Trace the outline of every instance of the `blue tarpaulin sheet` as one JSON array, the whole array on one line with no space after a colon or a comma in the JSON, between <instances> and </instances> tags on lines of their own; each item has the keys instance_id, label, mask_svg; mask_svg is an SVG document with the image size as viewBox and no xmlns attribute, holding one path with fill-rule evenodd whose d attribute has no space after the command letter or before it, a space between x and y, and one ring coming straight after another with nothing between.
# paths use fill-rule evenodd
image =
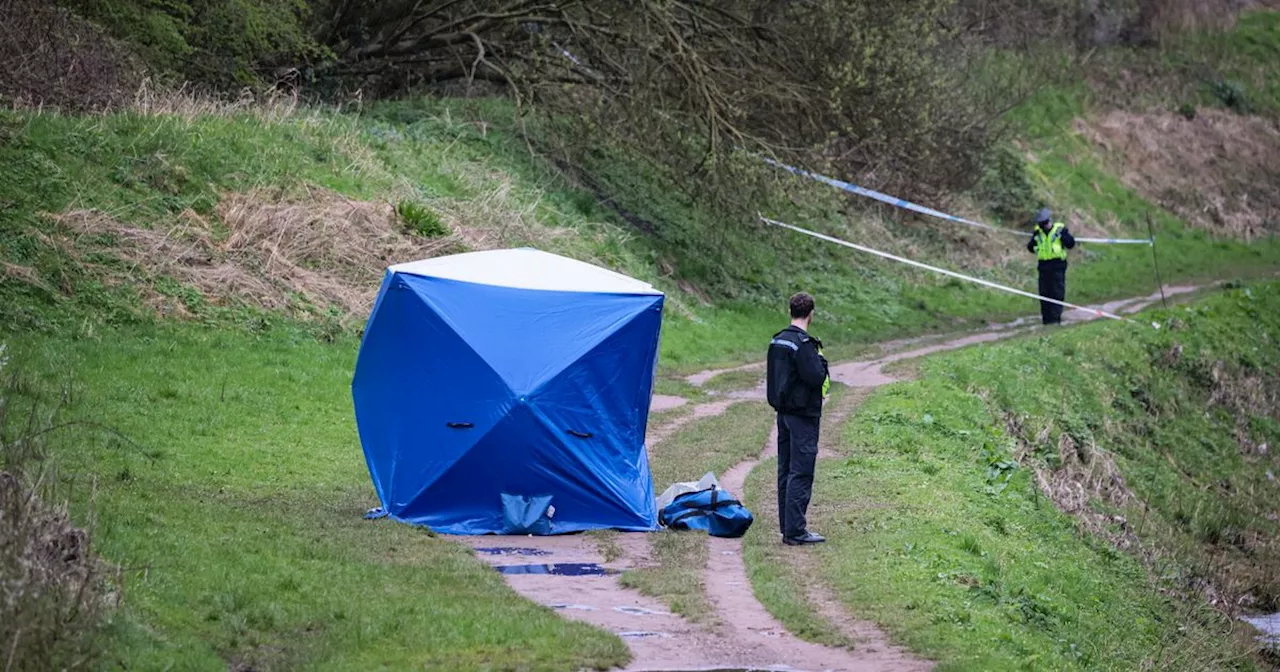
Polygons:
<instances>
[{"instance_id":1,"label":"blue tarpaulin sheet","mask_svg":"<svg viewBox=\"0 0 1280 672\"><path fill-rule=\"evenodd\" d=\"M657 356L664 296L646 283L595 266L535 250L523 249L470 253L392 266L386 273L363 337L352 384L357 427L378 500L389 517L449 534L563 533L594 529L655 530L656 511L644 440Z\"/></svg>"}]
</instances>

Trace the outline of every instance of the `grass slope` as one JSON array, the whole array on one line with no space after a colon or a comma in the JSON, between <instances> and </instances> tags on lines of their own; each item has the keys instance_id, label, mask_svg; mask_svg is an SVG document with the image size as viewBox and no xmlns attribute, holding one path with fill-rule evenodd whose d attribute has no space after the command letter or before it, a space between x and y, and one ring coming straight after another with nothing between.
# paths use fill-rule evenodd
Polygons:
<instances>
[{"instance_id":1,"label":"grass slope","mask_svg":"<svg viewBox=\"0 0 1280 672\"><path fill-rule=\"evenodd\" d=\"M921 363L919 380L882 389L868 399L848 424L845 438L849 459L823 461L818 471L815 522L831 541L814 552L823 576L855 614L875 620L912 649L940 661L942 669L1254 669L1251 632L1205 602L1205 588L1230 610L1244 598L1257 609L1275 609L1277 523L1267 516L1280 505L1280 491L1267 475L1280 468L1274 455L1257 447L1278 440L1275 403L1280 284L1262 284L1232 291L1155 317L1171 327L1158 331L1121 324L1099 324L932 357ZM760 595L774 612L801 623L812 611L768 599L767 590ZM773 559L751 555L753 578L792 570Z\"/></svg>"},{"instance_id":2,"label":"grass slope","mask_svg":"<svg viewBox=\"0 0 1280 672\"><path fill-rule=\"evenodd\" d=\"M355 432L348 389L354 352L348 345L325 345L296 330L274 330L258 335L186 325L162 325L154 328L108 329L91 338L9 337L13 369L21 370L20 394L70 400L65 419L108 425L130 439L84 427L63 430L59 473L81 519L91 492L98 521L94 549L123 569L124 606L108 641L110 659L132 669L227 669L232 662L260 669L543 669L604 668L625 663L629 654L620 639L519 598L497 575L463 548L402 524L363 521L362 512L376 504Z\"/></svg>"},{"instance_id":3,"label":"grass slope","mask_svg":"<svg viewBox=\"0 0 1280 672\"><path fill-rule=\"evenodd\" d=\"M401 212L448 213L456 227L484 234L480 246L532 245L609 266L656 283L669 293L661 360L665 370L685 370L754 358L777 325L780 299L803 288L818 296L823 338L834 347L1032 313L1035 307L1025 300L921 272L752 222L724 222L660 170L602 151L600 164L586 167L604 192L591 194L535 156L517 136L511 107L499 100L447 101L425 99L373 105L356 114L269 104L233 110L180 99L165 106L85 117L18 111L0 111L0 159L8 168L0 178L0 259L4 261L0 319L7 328L57 330L89 323L119 325L150 321L155 311L143 305L148 293L162 294L205 323L253 328L276 319L236 296L217 298L118 259L119 236L83 234L49 217L74 209L94 209L126 224L181 234L190 215L211 221L214 238L222 234L216 208L228 193L264 192L304 201L316 186L352 198L411 206ZM1068 129L1072 116L1089 112L1081 93L1049 92L1021 108L1024 132L1044 153L1032 169L1037 187L1061 210L1077 210L1121 233L1145 232L1145 216L1152 213L1161 232L1164 271L1168 281L1259 272L1280 265L1280 244L1267 239L1250 246L1227 240L1209 240L1123 186L1102 167L1092 148ZM763 178L757 204L768 213L871 245L1033 290L1034 265L1017 239L996 238L936 221L888 220L843 201L839 192L774 171ZM1075 253L1069 298L1083 302L1113 298L1154 286L1148 249L1140 246L1083 247ZM332 335L332 310L294 298L288 312ZM648 224L628 224L597 200L602 196ZM431 232L438 216L412 217ZM392 260L367 259L371 269Z\"/></svg>"}]
</instances>

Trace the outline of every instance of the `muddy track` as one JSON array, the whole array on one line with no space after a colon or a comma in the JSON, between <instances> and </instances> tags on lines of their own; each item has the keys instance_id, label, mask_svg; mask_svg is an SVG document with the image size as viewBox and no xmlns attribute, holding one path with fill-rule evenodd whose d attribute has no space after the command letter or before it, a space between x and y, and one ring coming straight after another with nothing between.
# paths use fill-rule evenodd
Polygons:
<instances>
[{"instance_id":1,"label":"muddy track","mask_svg":"<svg viewBox=\"0 0 1280 672\"><path fill-rule=\"evenodd\" d=\"M628 645L633 659L627 670L750 669L755 670L926 670L933 665L892 644L876 625L854 618L825 586L810 582L807 597L826 621L857 644L852 650L807 643L788 632L755 597L747 575L741 539L708 538L710 560L704 572L705 594L717 615L706 624L696 624L669 612L664 604L621 586L618 574L627 569L651 566L647 534L618 534L615 538L622 555L608 560L596 536L568 535L545 537L457 537L458 541L476 549L479 556L505 572L508 583L523 596L557 611L565 617L590 623L620 636ZM1034 321L1026 318L1005 324L991 324L984 330L950 338L917 338L880 344L878 358L832 364L832 380L849 387L825 418L821 457L833 457L841 424L873 388L899 381L883 369L891 364L938 352L1006 338L1032 330ZM690 422L722 414L735 403L763 397L762 388L729 393L657 426L648 438L650 446L664 440ZM749 472L773 454L776 428L757 457L737 464L721 475L721 485L741 498ZM1161 299L1159 294L1097 306L1109 312L1134 313ZM722 373L763 369L762 362L729 369L703 372L686 379L699 387ZM688 402L677 397L655 398L654 413L678 408ZM1073 310L1064 314L1064 322L1075 323L1098 319L1094 312ZM1171 287L1165 293L1172 296L1194 292L1198 287ZM776 530L756 528L750 534L776 535ZM799 556L796 563L812 570L810 558ZM567 569L572 575L551 574ZM803 548L789 549L803 555Z\"/></svg>"},{"instance_id":2,"label":"muddy track","mask_svg":"<svg viewBox=\"0 0 1280 672\"><path fill-rule=\"evenodd\" d=\"M826 600L828 609L819 608L820 615L857 645L851 649L831 647L803 641L788 632L756 598L752 590L743 556L744 540L709 537L711 562L705 571L704 580L708 599L718 614L733 614L729 625L737 639L753 647L746 651L748 666L751 661L763 662L768 666L789 665L806 669L863 671L915 671L932 669L933 664L889 643L888 639L875 624L855 619L838 609L835 599ZM750 509L770 508L771 502L752 502L745 499L745 483L752 470L773 455L778 433L775 426L757 458L742 462L725 472L721 480L724 488L742 497ZM865 396L864 392L851 388L823 417L824 438L820 444L820 457L830 457L844 422ZM768 535L780 539L777 529L755 528L750 533ZM789 548L787 552L797 556L796 562L804 563L805 548Z\"/></svg>"}]
</instances>

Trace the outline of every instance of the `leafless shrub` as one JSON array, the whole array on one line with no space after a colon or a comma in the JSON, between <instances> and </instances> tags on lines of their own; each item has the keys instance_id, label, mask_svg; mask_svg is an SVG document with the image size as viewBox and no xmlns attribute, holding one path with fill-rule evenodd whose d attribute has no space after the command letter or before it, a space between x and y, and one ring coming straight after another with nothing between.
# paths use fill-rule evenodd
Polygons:
<instances>
[{"instance_id":1,"label":"leafless shrub","mask_svg":"<svg viewBox=\"0 0 1280 672\"><path fill-rule=\"evenodd\" d=\"M5 370L4 347L0 345L0 528L0 663L5 671L65 670L89 667L99 652L95 636L106 612L113 606L115 595L104 564L93 555L90 533L71 524L66 505L52 505L41 493L48 494L48 438L59 429L56 410L46 411L38 400L20 399L20 379Z\"/></svg>"},{"instance_id":2,"label":"leafless shrub","mask_svg":"<svg viewBox=\"0 0 1280 672\"><path fill-rule=\"evenodd\" d=\"M114 107L124 102L128 91L135 90L144 70L138 60L124 48L106 36L96 27L53 3L36 0L0 0L0 96L0 100L30 106L52 106L70 110L97 110Z\"/></svg>"}]
</instances>

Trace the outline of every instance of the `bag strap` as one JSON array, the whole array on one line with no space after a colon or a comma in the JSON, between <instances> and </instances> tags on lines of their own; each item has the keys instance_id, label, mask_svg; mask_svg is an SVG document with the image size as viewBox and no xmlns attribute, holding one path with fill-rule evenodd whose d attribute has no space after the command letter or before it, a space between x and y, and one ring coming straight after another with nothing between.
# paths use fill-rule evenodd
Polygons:
<instances>
[{"instance_id":1,"label":"bag strap","mask_svg":"<svg viewBox=\"0 0 1280 672\"><path fill-rule=\"evenodd\" d=\"M673 499L671 503L667 505L668 508L692 497L711 491L711 502L708 508L718 508L722 506L735 505L741 505L741 502L731 496L723 500L719 499L719 493L728 491L717 487L680 494Z\"/></svg>"},{"instance_id":2,"label":"bag strap","mask_svg":"<svg viewBox=\"0 0 1280 672\"><path fill-rule=\"evenodd\" d=\"M712 514L706 511L697 509L689 509L681 513L667 523L667 527L672 527L688 519L698 517L708 517Z\"/></svg>"},{"instance_id":3,"label":"bag strap","mask_svg":"<svg viewBox=\"0 0 1280 672\"><path fill-rule=\"evenodd\" d=\"M698 509L689 509L684 511L665 524L668 527L673 527L689 519L698 517L715 518L715 512L713 511Z\"/></svg>"}]
</instances>

